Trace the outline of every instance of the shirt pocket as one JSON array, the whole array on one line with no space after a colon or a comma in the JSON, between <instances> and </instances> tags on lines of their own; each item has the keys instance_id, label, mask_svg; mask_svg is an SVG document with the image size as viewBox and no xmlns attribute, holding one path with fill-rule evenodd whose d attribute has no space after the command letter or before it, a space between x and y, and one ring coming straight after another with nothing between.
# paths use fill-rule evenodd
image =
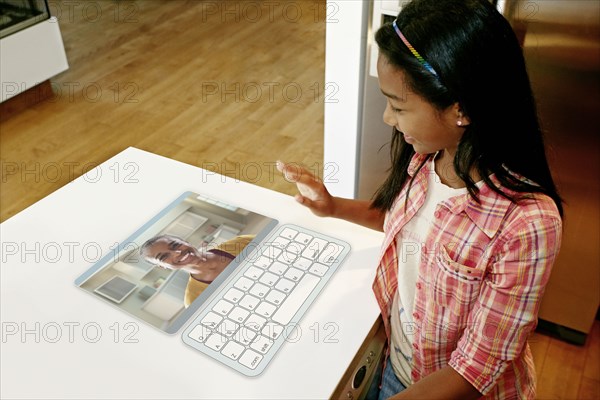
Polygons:
<instances>
[{"instance_id":1,"label":"shirt pocket","mask_svg":"<svg viewBox=\"0 0 600 400\"><path fill-rule=\"evenodd\" d=\"M465 317L470 310L473 303L478 297L484 272L476 268L468 267L456 262L451 258L442 244L436 254L432 268L432 284L433 298L435 303L448 309L458 316Z\"/></svg>"}]
</instances>

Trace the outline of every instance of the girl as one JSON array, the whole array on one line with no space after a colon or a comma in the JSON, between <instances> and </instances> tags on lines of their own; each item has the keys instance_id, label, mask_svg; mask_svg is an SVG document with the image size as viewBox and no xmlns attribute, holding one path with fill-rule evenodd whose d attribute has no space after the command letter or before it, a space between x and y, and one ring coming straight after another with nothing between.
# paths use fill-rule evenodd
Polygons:
<instances>
[{"instance_id":1,"label":"girl","mask_svg":"<svg viewBox=\"0 0 600 400\"><path fill-rule=\"evenodd\" d=\"M382 26L375 36L380 53L377 67L380 87L388 102L382 119L394 129L391 146L392 166L388 177L370 202L332 197L319 179L304 170L278 162L278 169L300 189L295 199L318 215L341 218L386 232L373 289L381 309L389 345L379 398L452 399L533 399L535 395L535 373L527 338L536 325L541 298L560 245L562 205L548 167L539 123L521 48L508 22L486 0L415 0L406 5L393 23Z\"/></svg>"}]
</instances>

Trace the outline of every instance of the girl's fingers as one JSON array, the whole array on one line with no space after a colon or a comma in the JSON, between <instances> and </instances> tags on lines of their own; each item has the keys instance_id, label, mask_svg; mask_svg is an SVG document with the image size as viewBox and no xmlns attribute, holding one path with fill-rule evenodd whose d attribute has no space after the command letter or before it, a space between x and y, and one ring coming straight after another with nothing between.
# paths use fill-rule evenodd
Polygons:
<instances>
[{"instance_id":1,"label":"girl's fingers","mask_svg":"<svg viewBox=\"0 0 600 400\"><path fill-rule=\"evenodd\" d=\"M314 175L304 168L298 165L286 164L281 161L277 161L276 166L279 171L283 173L285 178L289 181L296 183L301 183L309 185L319 183L319 181Z\"/></svg>"}]
</instances>

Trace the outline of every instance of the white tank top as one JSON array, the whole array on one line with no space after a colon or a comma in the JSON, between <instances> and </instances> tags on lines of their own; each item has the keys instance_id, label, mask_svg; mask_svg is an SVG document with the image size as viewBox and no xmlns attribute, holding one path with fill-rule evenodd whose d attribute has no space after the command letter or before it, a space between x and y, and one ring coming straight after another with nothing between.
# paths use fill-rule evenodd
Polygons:
<instances>
[{"instance_id":1,"label":"white tank top","mask_svg":"<svg viewBox=\"0 0 600 400\"><path fill-rule=\"evenodd\" d=\"M432 160L429 166L431 172L428 177L428 186L425 202L410 221L404 226L397 236L398 270L398 288L393 301L390 319L391 337L390 361L396 375L402 384L406 387L411 384L412 358L412 346L414 339L414 328L413 313L416 284L421 256L421 249L425 242L426 237L433 223L435 209L439 203L450 198L467 193L467 188L452 188L442 183L434 168L434 161Z\"/></svg>"}]
</instances>

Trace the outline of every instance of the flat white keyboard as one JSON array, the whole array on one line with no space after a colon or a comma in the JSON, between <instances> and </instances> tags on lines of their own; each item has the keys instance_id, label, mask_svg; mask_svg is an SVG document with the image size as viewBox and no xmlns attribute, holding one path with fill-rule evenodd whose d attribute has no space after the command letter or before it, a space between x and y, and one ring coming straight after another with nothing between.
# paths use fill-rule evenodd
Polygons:
<instances>
[{"instance_id":1,"label":"flat white keyboard","mask_svg":"<svg viewBox=\"0 0 600 400\"><path fill-rule=\"evenodd\" d=\"M243 258L236 270L213 296L182 334L183 341L194 348L248 376L255 376L261 373L284 343L287 329L295 326L349 253L351 247L346 242L294 225L284 225L279 227Z\"/></svg>"}]
</instances>

